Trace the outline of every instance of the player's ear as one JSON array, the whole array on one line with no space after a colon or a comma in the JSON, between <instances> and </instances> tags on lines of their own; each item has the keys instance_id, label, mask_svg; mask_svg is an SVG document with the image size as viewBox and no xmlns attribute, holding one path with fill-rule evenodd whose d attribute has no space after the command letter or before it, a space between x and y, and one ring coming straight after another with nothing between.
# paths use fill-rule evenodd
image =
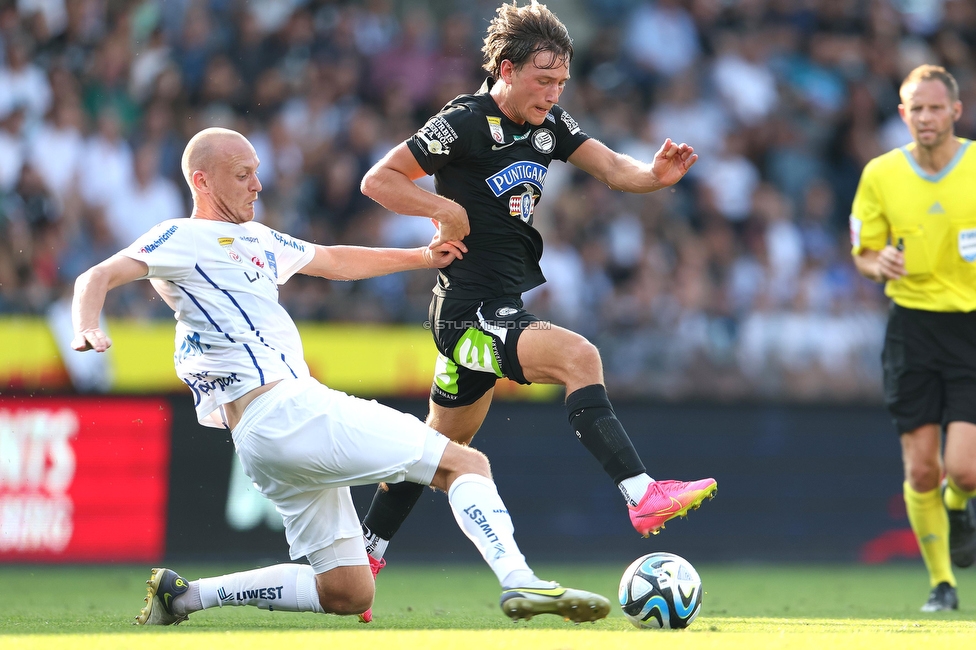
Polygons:
<instances>
[{"instance_id":1,"label":"player's ear","mask_svg":"<svg viewBox=\"0 0 976 650\"><path fill-rule=\"evenodd\" d=\"M506 59L501 62L499 69L500 77L506 84L511 84L512 78L516 70L515 65L510 60Z\"/></svg>"},{"instance_id":2,"label":"player's ear","mask_svg":"<svg viewBox=\"0 0 976 650\"><path fill-rule=\"evenodd\" d=\"M195 170L192 175L191 178L193 186L198 192L208 192L209 188L207 176L203 170Z\"/></svg>"}]
</instances>

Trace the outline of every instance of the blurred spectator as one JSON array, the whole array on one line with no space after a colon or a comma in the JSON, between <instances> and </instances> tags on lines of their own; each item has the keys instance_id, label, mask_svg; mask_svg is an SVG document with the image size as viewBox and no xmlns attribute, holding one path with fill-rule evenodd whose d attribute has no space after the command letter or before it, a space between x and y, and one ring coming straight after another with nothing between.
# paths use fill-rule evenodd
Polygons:
<instances>
[{"instance_id":1,"label":"blurred spectator","mask_svg":"<svg viewBox=\"0 0 976 650\"><path fill-rule=\"evenodd\" d=\"M748 217L752 210L753 195L761 179L759 171L746 154L746 136L740 132L731 132L724 138L723 145L717 155L700 161L701 169L697 171L702 184L711 191L717 210L727 219L737 223Z\"/></svg>"},{"instance_id":2,"label":"blurred spectator","mask_svg":"<svg viewBox=\"0 0 976 650\"><path fill-rule=\"evenodd\" d=\"M769 283L768 289L772 303L777 306L790 304L798 292L797 282L803 265L804 256L802 235L793 218L794 209L785 196L769 185L763 185L754 196L755 215L764 228Z\"/></svg>"},{"instance_id":3,"label":"blurred spectator","mask_svg":"<svg viewBox=\"0 0 976 650\"><path fill-rule=\"evenodd\" d=\"M115 235L116 242L119 248L124 247L162 221L189 216L188 207L184 204L181 194L172 180L161 175L159 169L159 151L153 143L145 143L135 152L132 180L114 191L108 198L106 206L106 215L109 226Z\"/></svg>"},{"instance_id":4,"label":"blurred spectator","mask_svg":"<svg viewBox=\"0 0 976 650\"><path fill-rule=\"evenodd\" d=\"M393 4L388 0L365 0L363 9L355 11L354 26L354 32L355 44L359 52L368 57L384 51L394 42L394 38L399 29L398 22L393 12Z\"/></svg>"},{"instance_id":5,"label":"blurred spectator","mask_svg":"<svg viewBox=\"0 0 976 650\"><path fill-rule=\"evenodd\" d=\"M35 234L43 232L47 247L42 254L46 256L53 252L60 244L56 223L60 217L60 210L57 200L45 183L43 178L31 164L25 164L22 169L16 188L16 195L20 205L20 212ZM43 275L46 284L54 284L52 265L40 265L33 268L34 275Z\"/></svg>"},{"instance_id":6,"label":"blurred spectator","mask_svg":"<svg viewBox=\"0 0 976 650\"><path fill-rule=\"evenodd\" d=\"M4 118L17 108L22 110L29 129L41 121L48 110L51 100L51 89L45 71L31 61L33 45L24 33L15 33L4 37L5 59L0 70L0 118Z\"/></svg>"},{"instance_id":7,"label":"blurred spectator","mask_svg":"<svg viewBox=\"0 0 976 650\"><path fill-rule=\"evenodd\" d=\"M256 4L248 4L249 9L239 11L236 16L236 28L233 32L228 54L240 72L243 79L253 80L271 63L270 46L266 40L262 24L253 10Z\"/></svg>"},{"instance_id":8,"label":"blurred spectator","mask_svg":"<svg viewBox=\"0 0 976 650\"><path fill-rule=\"evenodd\" d=\"M79 182L82 196L90 206L106 206L114 193L130 185L133 174L133 158L130 145L122 136L122 126L117 115L110 109L106 109L97 118L97 131L87 139L82 153Z\"/></svg>"},{"instance_id":9,"label":"blurred spectator","mask_svg":"<svg viewBox=\"0 0 976 650\"><path fill-rule=\"evenodd\" d=\"M111 112L118 121L120 135L128 135L139 119L139 107L134 99L129 93L129 67L132 55L123 36L114 36L101 43L93 58L90 74L84 83L82 91L82 101L90 118L97 118Z\"/></svg>"},{"instance_id":10,"label":"blurred spectator","mask_svg":"<svg viewBox=\"0 0 976 650\"><path fill-rule=\"evenodd\" d=\"M42 20L44 32L48 38L54 38L63 33L67 27L68 15L64 0L17 0L17 9L26 19L34 21L38 19Z\"/></svg>"},{"instance_id":11,"label":"blurred spectator","mask_svg":"<svg viewBox=\"0 0 976 650\"><path fill-rule=\"evenodd\" d=\"M714 154L721 149L724 138L729 126L727 113L717 101L702 96L696 76L691 73L675 76L666 86L662 86L650 115L652 127L652 141L660 143L667 137L677 142L691 143L701 158ZM694 166L691 173L697 174Z\"/></svg>"},{"instance_id":12,"label":"blurred spectator","mask_svg":"<svg viewBox=\"0 0 976 650\"><path fill-rule=\"evenodd\" d=\"M179 45L176 49L175 56L178 65L187 91L194 99L204 80L207 64L217 45L210 37L213 30L212 20L204 5L195 3L190 5L185 14ZM272 3L257 3L262 6Z\"/></svg>"},{"instance_id":13,"label":"blurred spectator","mask_svg":"<svg viewBox=\"0 0 976 650\"><path fill-rule=\"evenodd\" d=\"M81 159L84 149L83 130L84 126L81 108L77 100L69 97L55 105L50 120L43 123L37 133L30 141L28 158L55 196L62 198L69 192L76 190Z\"/></svg>"},{"instance_id":14,"label":"blurred spectator","mask_svg":"<svg viewBox=\"0 0 976 650\"><path fill-rule=\"evenodd\" d=\"M189 191L185 184L181 167L181 160L186 141L182 135L177 132L174 123L174 109L162 101L155 101L147 107L143 115L143 120L137 133L133 139L133 145L137 147L149 142L155 146L158 152L158 167L161 174L174 181L179 188L189 196Z\"/></svg>"},{"instance_id":15,"label":"blurred spectator","mask_svg":"<svg viewBox=\"0 0 976 650\"><path fill-rule=\"evenodd\" d=\"M371 60L370 89L380 97L389 92L405 92L412 111L427 107L435 83L442 71L437 67L437 55L434 49L434 40L432 26L432 18L427 11L416 9L408 14L394 43L389 47L378 52Z\"/></svg>"},{"instance_id":16,"label":"blurred spectator","mask_svg":"<svg viewBox=\"0 0 976 650\"><path fill-rule=\"evenodd\" d=\"M8 192L14 189L20 177L25 158L25 149L23 139L24 117L25 111L19 106L0 119L0 192Z\"/></svg>"},{"instance_id":17,"label":"blurred spectator","mask_svg":"<svg viewBox=\"0 0 976 650\"><path fill-rule=\"evenodd\" d=\"M139 51L130 71L129 94L136 102L142 103L149 98L156 80L163 70L171 65L171 49L165 40L165 35L161 29L156 29L152 33L146 46Z\"/></svg>"},{"instance_id":18,"label":"blurred spectator","mask_svg":"<svg viewBox=\"0 0 976 650\"><path fill-rule=\"evenodd\" d=\"M659 0L652 2L644 0L627 21L628 28L625 38L625 48L629 56L637 66L651 74L669 78L681 75L693 65L700 52L698 35L694 22L680 0Z\"/></svg>"},{"instance_id":19,"label":"blurred spectator","mask_svg":"<svg viewBox=\"0 0 976 650\"><path fill-rule=\"evenodd\" d=\"M766 118L778 104L778 92L775 78L764 57L765 43L761 33L746 31L739 32L729 31L721 35L719 41L719 53L713 66L713 75L716 88L739 122L747 126L754 126Z\"/></svg>"}]
</instances>

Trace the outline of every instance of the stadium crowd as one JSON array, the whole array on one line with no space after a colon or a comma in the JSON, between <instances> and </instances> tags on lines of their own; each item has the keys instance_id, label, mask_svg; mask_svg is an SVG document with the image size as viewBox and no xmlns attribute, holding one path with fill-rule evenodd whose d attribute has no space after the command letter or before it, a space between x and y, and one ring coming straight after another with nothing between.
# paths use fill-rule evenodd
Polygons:
<instances>
[{"instance_id":1,"label":"stadium crowd","mask_svg":"<svg viewBox=\"0 0 976 650\"><path fill-rule=\"evenodd\" d=\"M862 166L872 157L911 140L897 113L899 80L920 62L944 64L959 80L965 113L955 132L962 137L976 137L976 4L968 0L553 0L548 3L575 35L577 51L562 104L588 133L618 150L647 161L666 136L692 144L701 157L690 176L669 191L642 196L615 193L559 162L550 171L534 221L547 240L542 265L550 282L527 295L528 309L584 334L601 347L613 393L669 397L833 399L877 399L881 395L878 364L887 304L880 287L859 277L850 261L847 216ZM189 200L178 159L189 136L207 126L228 126L247 135L261 158L260 221L318 243L406 246L427 243L432 226L424 219L389 214L359 193L360 179L373 163L455 95L475 91L482 81L480 40L499 0L406 2L387 0L8 0L0 3L0 314L43 314L69 294L75 277L163 219L188 216ZM426 317L432 277L416 272L350 284L298 278L282 288L281 300L297 320L421 323ZM107 313L140 318L172 317L145 282L111 293Z\"/></svg>"}]
</instances>

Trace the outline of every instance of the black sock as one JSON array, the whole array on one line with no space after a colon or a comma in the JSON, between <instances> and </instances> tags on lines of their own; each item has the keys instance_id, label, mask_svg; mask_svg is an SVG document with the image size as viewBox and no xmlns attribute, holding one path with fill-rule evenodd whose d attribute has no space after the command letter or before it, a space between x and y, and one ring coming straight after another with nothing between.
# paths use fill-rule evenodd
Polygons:
<instances>
[{"instance_id":1,"label":"black sock","mask_svg":"<svg viewBox=\"0 0 976 650\"><path fill-rule=\"evenodd\" d=\"M372 533L387 541L391 540L407 517L423 493L425 486L419 484L405 482L393 484L382 484L378 487L366 516L363 521L364 534Z\"/></svg>"},{"instance_id":2,"label":"black sock","mask_svg":"<svg viewBox=\"0 0 976 650\"><path fill-rule=\"evenodd\" d=\"M569 414L569 422L584 446L600 463L616 484L630 477L645 473L645 469L628 435L615 415L604 386L599 384L594 384L577 390L567 396L566 407Z\"/></svg>"}]
</instances>

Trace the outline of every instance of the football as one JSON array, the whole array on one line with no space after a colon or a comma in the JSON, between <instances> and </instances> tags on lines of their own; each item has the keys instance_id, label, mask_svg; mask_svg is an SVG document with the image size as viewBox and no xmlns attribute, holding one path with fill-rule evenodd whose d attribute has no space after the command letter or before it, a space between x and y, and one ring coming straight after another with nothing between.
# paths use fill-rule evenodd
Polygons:
<instances>
[{"instance_id":1,"label":"football","mask_svg":"<svg viewBox=\"0 0 976 650\"><path fill-rule=\"evenodd\" d=\"M688 627L700 612L702 600L702 585L700 577L694 567L682 557L667 552L659 552L646 555L634 561L623 574L619 587L619 600L622 610L630 622L639 628L656 629L676 629Z\"/></svg>"}]
</instances>

